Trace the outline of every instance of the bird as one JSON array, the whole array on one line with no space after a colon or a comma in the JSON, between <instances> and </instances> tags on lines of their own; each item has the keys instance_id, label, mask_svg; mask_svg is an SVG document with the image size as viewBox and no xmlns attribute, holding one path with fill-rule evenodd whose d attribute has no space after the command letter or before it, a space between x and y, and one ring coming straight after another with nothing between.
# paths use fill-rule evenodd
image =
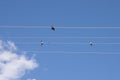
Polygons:
<instances>
[{"instance_id":1,"label":"bird","mask_svg":"<svg viewBox=\"0 0 120 80\"><path fill-rule=\"evenodd\" d=\"M51 30L55 31L55 27L53 26L51 26Z\"/></svg>"},{"instance_id":2,"label":"bird","mask_svg":"<svg viewBox=\"0 0 120 80\"><path fill-rule=\"evenodd\" d=\"M92 47L93 44L92 40L91 42L90 40L89 45L91 45Z\"/></svg>"},{"instance_id":3,"label":"bird","mask_svg":"<svg viewBox=\"0 0 120 80\"><path fill-rule=\"evenodd\" d=\"M40 44L42 47L44 44L44 43L41 39Z\"/></svg>"}]
</instances>

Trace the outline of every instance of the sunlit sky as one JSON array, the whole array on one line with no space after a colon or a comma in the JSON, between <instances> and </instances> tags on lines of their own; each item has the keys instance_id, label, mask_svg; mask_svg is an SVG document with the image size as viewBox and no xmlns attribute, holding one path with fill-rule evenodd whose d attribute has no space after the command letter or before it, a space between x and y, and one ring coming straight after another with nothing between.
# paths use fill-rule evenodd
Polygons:
<instances>
[{"instance_id":1,"label":"sunlit sky","mask_svg":"<svg viewBox=\"0 0 120 80\"><path fill-rule=\"evenodd\" d=\"M14 42L17 47L20 51L26 51L26 55L29 57L35 56L34 57L39 66L33 70L27 71L24 76L21 77L20 80L34 79L39 80L95 80L120 80L120 18L119 13L120 15L120 9L119 0L58 0L4 0L0 0L0 40L5 41L10 41ZM55 31L50 30L50 25L54 25L56 29ZM44 45L42 47L40 44L40 40L44 41ZM91 41L93 42L93 46L90 46L89 43ZM89 27L87 28L80 28L82 27ZM24 28L20 28L20 26L23 27ZM40 28L33 28L38 27Z\"/></svg>"}]
</instances>

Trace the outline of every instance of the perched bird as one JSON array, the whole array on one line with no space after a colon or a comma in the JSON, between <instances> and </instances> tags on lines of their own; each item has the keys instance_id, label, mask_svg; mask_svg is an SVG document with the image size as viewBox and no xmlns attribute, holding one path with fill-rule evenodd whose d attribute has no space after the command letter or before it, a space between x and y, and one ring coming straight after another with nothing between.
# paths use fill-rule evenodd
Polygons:
<instances>
[{"instance_id":1,"label":"perched bird","mask_svg":"<svg viewBox=\"0 0 120 80\"><path fill-rule=\"evenodd\" d=\"M42 47L44 44L44 43L41 39L40 44Z\"/></svg>"},{"instance_id":2,"label":"perched bird","mask_svg":"<svg viewBox=\"0 0 120 80\"><path fill-rule=\"evenodd\" d=\"M90 41L89 44L90 45L92 46L93 44L94 43Z\"/></svg>"},{"instance_id":3,"label":"perched bird","mask_svg":"<svg viewBox=\"0 0 120 80\"><path fill-rule=\"evenodd\" d=\"M55 31L55 27L53 26L51 26L51 30Z\"/></svg>"}]
</instances>

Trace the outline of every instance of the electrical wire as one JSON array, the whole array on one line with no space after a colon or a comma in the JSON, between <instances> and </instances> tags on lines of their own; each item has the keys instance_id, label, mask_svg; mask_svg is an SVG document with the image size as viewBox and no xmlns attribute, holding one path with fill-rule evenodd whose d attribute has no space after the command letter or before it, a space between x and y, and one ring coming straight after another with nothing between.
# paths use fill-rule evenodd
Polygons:
<instances>
[{"instance_id":1,"label":"electrical wire","mask_svg":"<svg viewBox=\"0 0 120 80\"><path fill-rule=\"evenodd\" d=\"M25 51L23 52L30 53L42 53L40 54L47 53L51 53L56 54L60 53L65 54L120 54L120 52L97 52L93 51L91 52L87 51L89 52L85 51Z\"/></svg>"},{"instance_id":2,"label":"electrical wire","mask_svg":"<svg viewBox=\"0 0 120 80\"><path fill-rule=\"evenodd\" d=\"M100 27L101 26L95 27L90 27L86 26L88 27L79 26L75 27L71 26L72 27L66 26L67 27L60 26L62 27L58 26L56 28L69 29L79 29L86 28L84 29L89 29L93 28L91 29L95 28L98 29L96 28L101 29L103 28L104 30L105 28L110 29L116 29L114 28L119 29L120 29L120 27L113 27L115 26L109 27L102 26ZM0 26L0 28L52 28L49 26Z\"/></svg>"},{"instance_id":3,"label":"electrical wire","mask_svg":"<svg viewBox=\"0 0 120 80\"><path fill-rule=\"evenodd\" d=\"M44 45L49 44L57 44L55 45L64 44L69 45L73 44L77 45L82 44L88 44L90 43L77 42L52 42L48 43L44 43ZM105 43L106 42L102 43L103 42L99 43L101 42L95 42L94 44L93 42L93 46L95 44L99 44L100 45L101 44L112 45L110 44L115 45L120 45L120 42L115 42L117 43L113 42ZM15 42L15 44L40 44L40 42Z\"/></svg>"},{"instance_id":4,"label":"electrical wire","mask_svg":"<svg viewBox=\"0 0 120 80\"><path fill-rule=\"evenodd\" d=\"M52 36L48 37L50 36L45 37L33 36L12 36L14 37L8 36L2 36L4 37L0 37L1 38L120 38L120 36L118 36L112 37L114 36L110 37L100 36L93 37L89 37L85 36L87 37L74 36Z\"/></svg>"}]
</instances>

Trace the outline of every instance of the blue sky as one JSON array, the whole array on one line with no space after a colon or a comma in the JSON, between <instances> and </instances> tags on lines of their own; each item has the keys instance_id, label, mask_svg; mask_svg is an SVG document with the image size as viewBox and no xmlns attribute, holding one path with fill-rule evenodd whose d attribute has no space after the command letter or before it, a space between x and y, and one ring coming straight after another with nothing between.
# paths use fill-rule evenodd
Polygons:
<instances>
[{"instance_id":1,"label":"blue sky","mask_svg":"<svg viewBox=\"0 0 120 80\"><path fill-rule=\"evenodd\" d=\"M35 57L39 65L39 67L32 71L28 72L27 72L25 76L23 76L21 80L25 80L28 78L35 78L38 80L49 80L47 79L58 80L120 80L120 55L115 53L120 53L120 45L118 44L96 44L91 47L88 43L89 41L93 41L95 43L120 43L120 38L41 38L44 37L78 37L78 36L82 37L86 36L87 37L100 37L98 36L107 37L119 37L120 35L120 28L111 28L113 29L107 28L108 29L102 28L101 29L95 28L87 28L81 29L80 27L120 27L120 9L119 11L120 5L119 6L120 1L118 0L58 0L60 1L54 0L0 0L0 26L29 26L27 27L34 26L46 26L55 25L56 27L56 31L53 31L48 28L0 28L0 39L4 41L12 41L16 43L19 42L35 42L39 44L16 44L16 45L20 50L25 51L40 51L38 52L30 52L26 55L30 56L33 54L37 55ZM62 42L66 43L76 42L87 43L85 44L52 44L52 42ZM45 44L42 48L39 43L42 39L45 43ZM16 37L33 37L35 36L40 38L13 38ZM73 28L74 29L66 28L61 28L64 27L78 27L78 28ZM92 53L80 53L83 52L96 52L96 54ZM59 52L58 51L64 51L62 52L57 53ZM75 52L81 52L77 53L73 53ZM49 53L44 53L44 52L48 52ZM113 53L111 54L108 53Z\"/></svg>"}]
</instances>

